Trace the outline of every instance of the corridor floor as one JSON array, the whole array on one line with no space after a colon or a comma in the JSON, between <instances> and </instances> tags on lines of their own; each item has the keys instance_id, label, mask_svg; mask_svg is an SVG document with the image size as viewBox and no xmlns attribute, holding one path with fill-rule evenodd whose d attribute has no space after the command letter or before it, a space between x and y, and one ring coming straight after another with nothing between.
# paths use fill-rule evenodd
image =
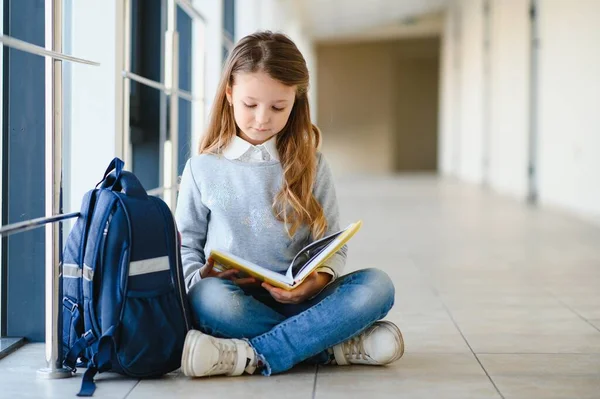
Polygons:
<instances>
[{"instance_id":1,"label":"corridor floor","mask_svg":"<svg viewBox=\"0 0 600 399\"><path fill-rule=\"evenodd\" d=\"M300 366L284 374L270 377L252 376L192 380L175 373L161 379L140 381L109 374L99 376L95 398L317 398L507 398L600 398L600 227L561 211L531 206L487 191L479 187L425 175L344 179L337 185L343 224L362 218L364 227L350 243L347 271L370 267L382 268L391 276L396 286L396 304L386 319L396 322L404 334L406 349L403 359L388 367ZM54 398L75 397L80 383L80 377L48 382L36 378L36 370L44 366L44 349L42 344L28 344L0 361L0 398Z\"/></svg>"}]
</instances>

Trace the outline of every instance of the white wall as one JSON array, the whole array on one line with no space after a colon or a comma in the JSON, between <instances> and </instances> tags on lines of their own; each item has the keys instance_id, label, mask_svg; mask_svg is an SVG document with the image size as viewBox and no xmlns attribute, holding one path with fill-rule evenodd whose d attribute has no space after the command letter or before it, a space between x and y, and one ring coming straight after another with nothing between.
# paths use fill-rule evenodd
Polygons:
<instances>
[{"instance_id":1,"label":"white wall","mask_svg":"<svg viewBox=\"0 0 600 399\"><path fill-rule=\"evenodd\" d=\"M528 0L491 0L490 75L484 75L484 24L482 2L470 0L451 2L443 37L441 79L442 88L439 159L443 172L471 182L481 182L483 178L483 143L481 134L486 129L481 115L487 100L490 106L490 134L489 185L493 190L522 199L526 198L528 181L529 133L532 114L529 108L531 40ZM538 87L534 95L538 102L537 124L538 144L536 148L539 202L543 205L557 206L600 223L600 86L600 29L600 2L593 0L539 0L538 19L540 44L539 51ZM459 168L453 168L452 153L458 148ZM484 99L486 78L490 96ZM452 29L459 25L458 33Z\"/></svg>"},{"instance_id":2,"label":"white wall","mask_svg":"<svg viewBox=\"0 0 600 399\"><path fill-rule=\"evenodd\" d=\"M562 206L595 218L600 221L600 10L600 2L595 0L543 0L539 11L540 21L539 32L541 40L540 46L539 105L539 198L542 203Z\"/></svg>"},{"instance_id":3,"label":"white wall","mask_svg":"<svg viewBox=\"0 0 600 399\"><path fill-rule=\"evenodd\" d=\"M499 192L515 196L524 200L527 194L528 143L529 121L529 78L530 44L529 0L493 0L491 6L491 42L490 51L491 69L489 78L491 102L489 127L490 131L489 184Z\"/></svg>"},{"instance_id":4,"label":"white wall","mask_svg":"<svg viewBox=\"0 0 600 399\"><path fill-rule=\"evenodd\" d=\"M456 154L459 141L457 137L458 130L459 101L457 101L460 85L458 84L459 72L458 63L459 59L458 54L459 49L458 22L457 9L453 7L449 9L444 20L444 25L441 38L439 84L440 89L439 100L438 152L438 172L443 175L452 175L457 173L457 163Z\"/></svg>"},{"instance_id":5,"label":"white wall","mask_svg":"<svg viewBox=\"0 0 600 399\"><path fill-rule=\"evenodd\" d=\"M483 171L483 89L483 22L482 1L476 0L463 0L460 4L460 20L461 42L459 55L460 59L460 109L459 113L460 123L460 130L458 148L458 175L468 181L481 183Z\"/></svg>"}]
</instances>

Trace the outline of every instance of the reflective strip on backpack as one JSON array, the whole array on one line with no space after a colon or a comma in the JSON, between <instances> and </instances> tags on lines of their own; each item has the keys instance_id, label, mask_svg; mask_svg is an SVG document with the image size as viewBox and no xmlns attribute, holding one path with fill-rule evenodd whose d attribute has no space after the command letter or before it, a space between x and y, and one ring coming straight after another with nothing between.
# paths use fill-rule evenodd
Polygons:
<instances>
[{"instance_id":1,"label":"reflective strip on backpack","mask_svg":"<svg viewBox=\"0 0 600 399\"><path fill-rule=\"evenodd\" d=\"M83 278L89 281L92 281L93 279L94 272L92 268L89 266L84 264L83 273Z\"/></svg>"},{"instance_id":2,"label":"reflective strip on backpack","mask_svg":"<svg viewBox=\"0 0 600 399\"><path fill-rule=\"evenodd\" d=\"M157 272L169 270L170 269L169 256L163 256L161 257L153 258L137 261L130 262L129 272L129 276L133 276Z\"/></svg>"},{"instance_id":3,"label":"reflective strip on backpack","mask_svg":"<svg viewBox=\"0 0 600 399\"><path fill-rule=\"evenodd\" d=\"M77 264L63 264L63 277L68 278L81 278L82 274L81 270Z\"/></svg>"}]
</instances>

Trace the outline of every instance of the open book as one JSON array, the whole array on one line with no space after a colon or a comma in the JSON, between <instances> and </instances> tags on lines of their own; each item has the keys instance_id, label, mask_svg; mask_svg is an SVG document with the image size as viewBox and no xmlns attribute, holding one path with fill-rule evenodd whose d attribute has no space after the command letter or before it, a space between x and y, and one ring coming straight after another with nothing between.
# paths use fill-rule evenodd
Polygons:
<instances>
[{"instance_id":1,"label":"open book","mask_svg":"<svg viewBox=\"0 0 600 399\"><path fill-rule=\"evenodd\" d=\"M215 260L214 270L223 271L232 268L239 270L259 280L264 281L274 286L287 290L291 290L295 288L309 275L317 268L322 265L334 254L360 229L362 222L358 220L344 229L315 241L301 249L295 256L285 274L279 273L253 263L228 252L215 249L211 250L210 256Z\"/></svg>"}]
</instances>

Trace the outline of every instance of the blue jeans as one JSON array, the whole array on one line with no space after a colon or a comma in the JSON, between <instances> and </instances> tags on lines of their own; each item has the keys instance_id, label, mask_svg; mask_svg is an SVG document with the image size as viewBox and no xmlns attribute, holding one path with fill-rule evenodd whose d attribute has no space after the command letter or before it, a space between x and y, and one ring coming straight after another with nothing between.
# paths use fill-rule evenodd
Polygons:
<instances>
[{"instance_id":1,"label":"blue jeans","mask_svg":"<svg viewBox=\"0 0 600 399\"><path fill-rule=\"evenodd\" d=\"M315 297L300 304L284 304L276 302L267 291L260 287L242 288L227 280L215 278L207 278L200 281L191 288L188 293L196 328L215 337L245 339L251 344L265 365L263 374L268 375L285 371L306 360L312 363L325 363L330 359L327 349L358 334L388 313L394 303L394 286L387 274L377 269L364 269L338 278Z\"/></svg>"}]
</instances>

